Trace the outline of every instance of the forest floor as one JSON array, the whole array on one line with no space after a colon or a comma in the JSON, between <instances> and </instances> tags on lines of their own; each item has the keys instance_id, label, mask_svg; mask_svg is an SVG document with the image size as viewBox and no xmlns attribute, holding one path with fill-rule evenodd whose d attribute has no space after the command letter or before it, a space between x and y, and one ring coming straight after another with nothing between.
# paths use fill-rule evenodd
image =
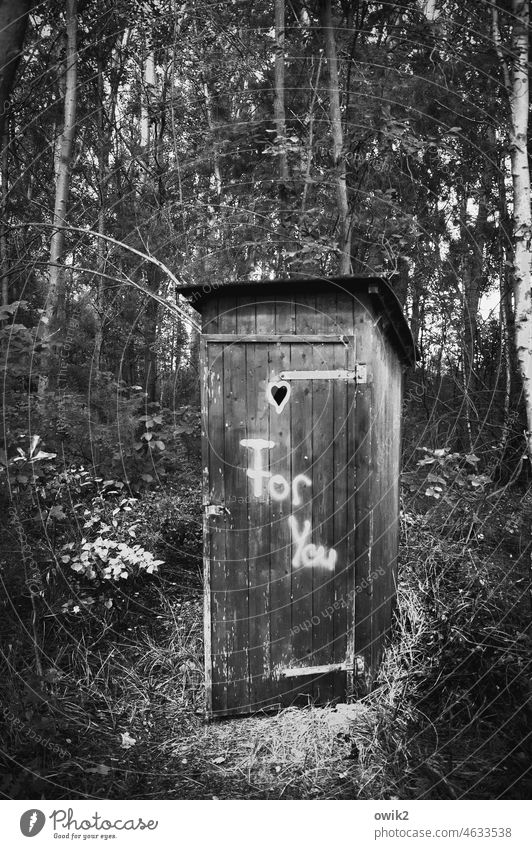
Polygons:
<instances>
[{"instance_id":1,"label":"forest floor","mask_svg":"<svg viewBox=\"0 0 532 849\"><path fill-rule=\"evenodd\" d=\"M147 585L111 631L82 630L70 644L54 642L43 681L36 678L29 653L13 654L13 634L4 633L12 659L2 672L3 727L0 756L0 793L6 798L310 799L357 798L394 799L433 798L527 798L532 789L530 579L530 497L521 495L505 496L505 510L475 507L475 530L457 533L457 527L468 527L462 515L451 525L434 511L430 519L412 510L404 512L397 618L375 690L354 704L287 709L272 715L204 722L202 598L197 549L189 554L196 567L185 564L186 550Z\"/></svg>"}]
</instances>

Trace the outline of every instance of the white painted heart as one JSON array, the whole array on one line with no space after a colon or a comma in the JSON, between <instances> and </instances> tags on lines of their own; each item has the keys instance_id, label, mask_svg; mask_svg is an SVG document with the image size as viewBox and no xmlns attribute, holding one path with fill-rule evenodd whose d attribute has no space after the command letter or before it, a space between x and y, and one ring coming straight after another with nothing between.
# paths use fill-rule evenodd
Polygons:
<instances>
[{"instance_id":1,"label":"white painted heart","mask_svg":"<svg viewBox=\"0 0 532 849\"><path fill-rule=\"evenodd\" d=\"M266 396L268 403L272 405L278 414L281 413L288 402L291 392L291 387L289 383L283 380L276 381L272 381L267 385L266 392Z\"/></svg>"}]
</instances>

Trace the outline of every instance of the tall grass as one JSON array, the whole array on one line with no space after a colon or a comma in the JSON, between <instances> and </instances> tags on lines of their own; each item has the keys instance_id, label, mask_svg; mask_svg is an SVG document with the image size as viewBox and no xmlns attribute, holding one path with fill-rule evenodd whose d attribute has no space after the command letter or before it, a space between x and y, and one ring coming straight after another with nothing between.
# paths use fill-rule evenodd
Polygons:
<instances>
[{"instance_id":1,"label":"tall grass","mask_svg":"<svg viewBox=\"0 0 532 849\"><path fill-rule=\"evenodd\" d=\"M532 698L530 686L530 504L507 494L495 513L488 501L475 512L474 531L458 512L405 510L394 635L384 654L375 690L354 705L286 709L275 716L242 718L205 725L202 717L204 701L201 586L181 579L180 566L149 582L120 620L99 630L95 621L64 630L49 621L44 641L45 675L42 681L33 673L30 637L22 631L23 617L12 612L3 624L5 649L0 671L0 696L10 715L2 714L0 793L13 798L393 798L472 798L523 797L530 792ZM62 754L53 751L50 744L60 745Z\"/></svg>"}]
</instances>

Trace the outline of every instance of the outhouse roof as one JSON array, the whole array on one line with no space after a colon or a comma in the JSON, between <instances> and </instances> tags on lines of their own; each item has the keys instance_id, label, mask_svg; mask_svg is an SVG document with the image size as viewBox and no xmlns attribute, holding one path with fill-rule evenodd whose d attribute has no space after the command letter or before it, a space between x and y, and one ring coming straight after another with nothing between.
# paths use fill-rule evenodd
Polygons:
<instances>
[{"instance_id":1,"label":"outhouse roof","mask_svg":"<svg viewBox=\"0 0 532 849\"><path fill-rule=\"evenodd\" d=\"M412 366L416 361L416 350L413 336L397 296L391 286L384 278L355 276L338 276L324 278L316 277L309 278L295 277L286 279L240 280L225 282L194 284L183 284L177 287L177 292L190 299L193 307L201 313L205 303L213 298L225 294L233 296L248 296L253 292L274 296L278 294L286 295L290 291L296 294L323 293L324 289L337 290L348 293L355 297L361 294L368 294L379 312L384 316L385 328L392 339L402 360Z\"/></svg>"}]
</instances>

